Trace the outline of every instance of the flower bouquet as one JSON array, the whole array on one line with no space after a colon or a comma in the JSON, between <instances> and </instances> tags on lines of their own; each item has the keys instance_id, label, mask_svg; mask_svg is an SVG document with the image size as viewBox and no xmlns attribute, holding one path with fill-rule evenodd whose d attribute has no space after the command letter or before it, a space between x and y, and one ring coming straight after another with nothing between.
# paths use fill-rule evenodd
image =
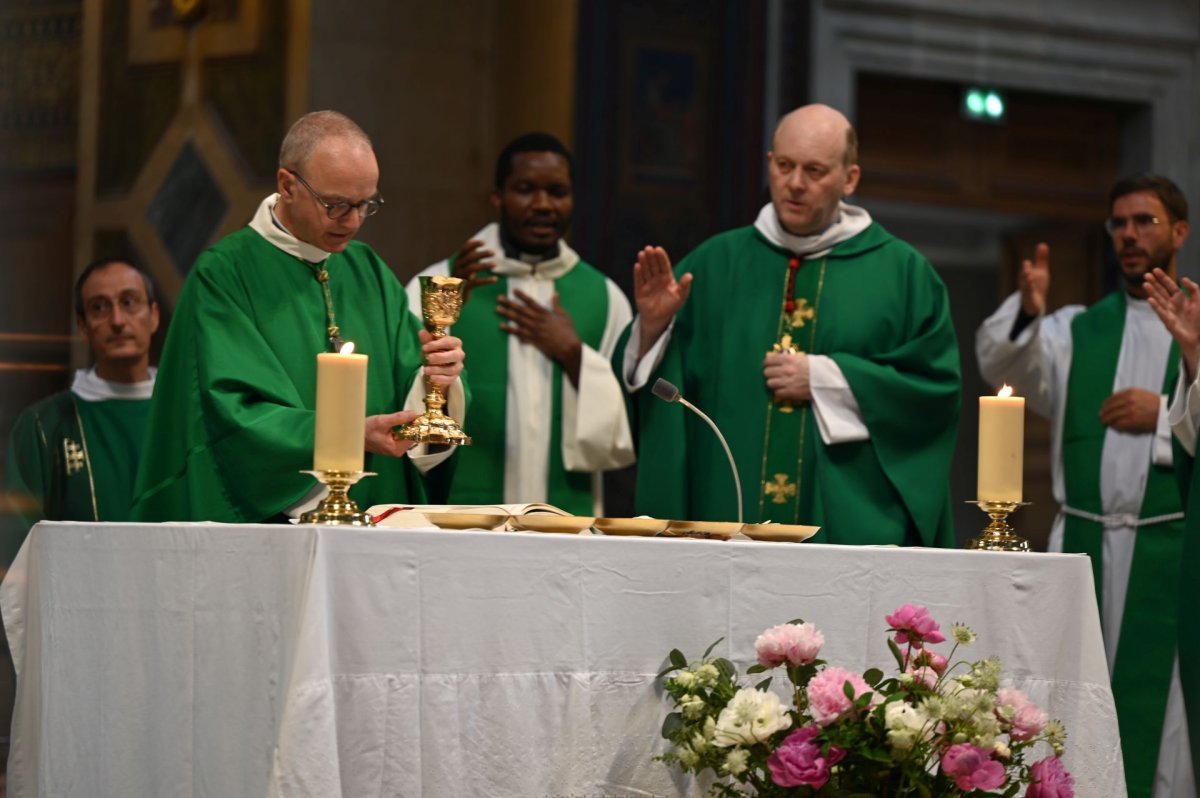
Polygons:
<instances>
[{"instance_id":1,"label":"flower bouquet","mask_svg":"<svg viewBox=\"0 0 1200 798\"><path fill-rule=\"evenodd\" d=\"M1019 690L1000 687L1000 662L995 658L953 661L958 648L974 642L976 635L964 625L952 626L953 647L946 657L928 647L947 640L924 606L906 604L885 619L892 634L887 641L899 673L889 678L876 668L859 675L817 659L825 637L813 625L798 619L764 631L755 642L757 664L747 669L747 675L784 667L790 682L790 707L770 688L771 676L751 687L739 687L737 671L727 659L709 657L717 642L693 665L677 650L670 651L670 667L659 674L676 708L665 719L662 732L673 748L657 759L698 774L710 770L717 778L710 792L720 796L825 796L845 798L1017 795L1025 784L1027 798L1072 798L1074 781L1061 763L1066 731ZM1047 744L1050 754L1027 765L1039 743Z\"/></svg>"}]
</instances>

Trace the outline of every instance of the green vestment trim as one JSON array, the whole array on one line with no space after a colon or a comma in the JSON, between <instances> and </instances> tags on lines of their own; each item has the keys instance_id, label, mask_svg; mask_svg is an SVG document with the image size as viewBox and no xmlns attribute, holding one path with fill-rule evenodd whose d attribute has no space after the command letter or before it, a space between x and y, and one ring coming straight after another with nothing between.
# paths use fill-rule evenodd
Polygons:
<instances>
[{"instance_id":1,"label":"green vestment trim","mask_svg":"<svg viewBox=\"0 0 1200 798\"><path fill-rule=\"evenodd\" d=\"M276 247L249 227L225 237L200 256L187 279L170 326L156 383L147 430L147 445L139 471L134 513L141 521L204 520L223 522L258 522L273 517L302 498L316 483L302 471L312 467L317 354L329 350L324 293L308 264ZM367 416L399 411L423 360L418 335L421 324L409 309L406 294L390 269L368 245L353 240L343 252L331 254L325 263L342 339L355 342L356 352L368 355ZM359 481L349 492L362 508L381 503L420 503L426 498L423 480L411 460L367 453L363 469L378 474Z\"/></svg>"},{"instance_id":2,"label":"green vestment trim","mask_svg":"<svg viewBox=\"0 0 1200 798\"><path fill-rule=\"evenodd\" d=\"M475 287L452 330L462 340L470 358L470 371L474 400L469 432L474 444L459 451L449 490L449 504L495 504L504 502L509 335L499 329L500 318L495 311L497 297L507 296L507 279L501 275L496 282ZM571 318L582 343L599 351L607 321L608 308L607 287L603 274L581 260L554 283L561 305ZM551 406L547 496L547 502L576 515L590 515L593 508L592 473L565 470L562 454L562 368L555 361L551 381L553 393Z\"/></svg>"},{"instance_id":3,"label":"green vestment trim","mask_svg":"<svg viewBox=\"0 0 1200 798\"><path fill-rule=\"evenodd\" d=\"M771 519L774 502L766 501L760 517L760 492L767 446L782 437L785 451L778 456L794 465L801 460L799 425L806 418L803 459L799 466L798 508L779 519L822 526L815 540L838 543L954 545L948 480L959 414L961 384L958 354L945 288L927 260L876 224L828 252L818 325L810 345L800 333L799 348L833 358L848 381L870 435L868 440L825 445L810 410L797 407L791 415L771 411L772 431L767 435L769 393L762 373L765 353L777 342L789 253L771 244L751 226L712 237L676 266L676 275L694 274L690 297L676 317L669 345L655 374L679 386L683 396L713 418L727 438L744 487L743 512L745 522ZM677 403L663 403L644 388L633 398L639 453L637 511L658 517L697 520L736 520L735 493L725 454L709 428ZM795 291L814 303L821 261L803 263ZM796 429L782 434L776 422L786 415Z\"/></svg>"},{"instance_id":4,"label":"green vestment trim","mask_svg":"<svg viewBox=\"0 0 1200 798\"><path fill-rule=\"evenodd\" d=\"M1120 629L1112 682L1121 736L1129 796L1147 797L1152 793L1171 674L1176 653L1178 588L1184 524L1182 520L1137 527L1122 625ZM1107 428L1099 420L1100 406L1112 394L1126 316L1126 300L1123 290L1109 295L1072 320L1072 351L1062 435L1063 475L1067 506L1087 512L1103 515L1099 477ZM1091 558L1097 598L1101 606L1103 525L1067 514L1064 520L1064 551L1087 553ZM1140 518L1148 518L1180 511L1181 506L1172 468L1150 464ZM1163 393L1169 393L1177 378L1178 350L1173 342L1164 381Z\"/></svg>"}]
</instances>

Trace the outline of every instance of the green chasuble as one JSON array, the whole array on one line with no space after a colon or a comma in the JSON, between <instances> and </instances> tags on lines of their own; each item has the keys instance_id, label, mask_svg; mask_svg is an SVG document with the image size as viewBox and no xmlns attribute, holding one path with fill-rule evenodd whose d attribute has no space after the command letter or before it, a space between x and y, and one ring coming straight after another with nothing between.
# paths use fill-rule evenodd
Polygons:
<instances>
[{"instance_id":1,"label":"green chasuble","mask_svg":"<svg viewBox=\"0 0 1200 798\"><path fill-rule=\"evenodd\" d=\"M1147 798L1152 794L1170 682L1176 651L1179 572L1183 544L1184 520L1169 520L1137 527L1112 683L1122 742L1129 795ZM1103 515L1100 468L1108 428L1100 422L1100 408L1113 390L1126 316L1126 294L1122 290L1109 295L1072 320L1072 357L1067 389L1062 436L1063 473L1067 507L1089 513ZM1182 508L1173 468L1150 464L1139 518L1150 519L1177 514ZM1087 553L1091 558L1098 600L1102 589L1102 560L1104 529L1100 522L1065 514L1063 551ZM1177 380L1178 349L1172 343L1162 392L1169 392Z\"/></svg>"},{"instance_id":2,"label":"green chasuble","mask_svg":"<svg viewBox=\"0 0 1200 798\"><path fill-rule=\"evenodd\" d=\"M875 223L823 257L798 261L793 290L794 309L783 317L790 253L771 244L754 227L736 229L708 240L676 266L676 275L694 274L691 295L677 316L670 343L656 375L677 384L685 398L710 415L728 439L742 481L744 520L820 525L816 542L950 546L954 543L948 480L959 415L961 381L957 348L945 288L926 259ZM664 518L736 521L735 493L725 454L709 427L679 404L662 402L643 389L633 402L639 436L638 512ZM786 333L798 350L832 357L846 377L870 435L868 440L824 445L810 404L785 409L773 402L763 376L763 357Z\"/></svg>"},{"instance_id":3,"label":"green chasuble","mask_svg":"<svg viewBox=\"0 0 1200 798\"><path fill-rule=\"evenodd\" d=\"M1195 577L1200 571L1200 469L1177 441L1173 441L1173 451L1177 478L1185 510L1185 532L1181 558L1178 605L1179 624L1177 637L1180 677L1186 711L1186 720L1193 767L1200 762L1200 640L1193 614L1200 605L1200 581Z\"/></svg>"},{"instance_id":4,"label":"green chasuble","mask_svg":"<svg viewBox=\"0 0 1200 798\"><path fill-rule=\"evenodd\" d=\"M474 444L457 453L457 463L431 479L431 486L438 485L435 496L445 491L447 503L473 505L504 503L507 407L509 373L508 354L509 334L501 330L496 312L497 298L507 294L508 279L500 275L496 282L475 287L452 330L471 357L470 376L474 401L470 430ZM556 361L552 371L551 415L546 421L550 428L546 494L548 503L575 515L590 515L593 511L592 472L567 472L562 455L562 368ZM606 277L581 259L566 273L553 282L561 305L570 316L582 343L598 351L605 331L608 314ZM438 483L449 474L451 483L444 488Z\"/></svg>"},{"instance_id":5,"label":"green chasuble","mask_svg":"<svg viewBox=\"0 0 1200 798\"><path fill-rule=\"evenodd\" d=\"M193 520L256 522L271 518L298 501L316 484L313 477L299 471L312 468L317 353L329 351L324 293L311 265L279 249L249 227L225 237L200 256L185 283L164 348L151 407L146 446L138 476L134 515L146 521ZM341 338L355 343L355 352L368 355L367 416L398 411L421 363L418 320L410 313L404 291L392 272L368 245L353 240L343 252L331 254L325 263ZM379 475L361 480L349 493L363 507L386 502L422 502L425 497L423 481L409 459L367 454L364 468Z\"/></svg>"},{"instance_id":6,"label":"green chasuble","mask_svg":"<svg viewBox=\"0 0 1200 798\"><path fill-rule=\"evenodd\" d=\"M39 520L129 521L135 477L150 403L149 399L112 399L86 401L67 390L44 399L23 412L12 429L8 451L6 486L18 525L15 535L6 535L0 557L9 564L31 526Z\"/></svg>"}]
</instances>

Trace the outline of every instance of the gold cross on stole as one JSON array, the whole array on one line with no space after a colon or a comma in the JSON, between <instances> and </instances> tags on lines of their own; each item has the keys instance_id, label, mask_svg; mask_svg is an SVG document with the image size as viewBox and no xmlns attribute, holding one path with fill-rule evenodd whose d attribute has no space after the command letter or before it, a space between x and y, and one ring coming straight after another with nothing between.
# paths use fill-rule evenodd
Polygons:
<instances>
[{"instance_id":1,"label":"gold cross on stole","mask_svg":"<svg viewBox=\"0 0 1200 798\"><path fill-rule=\"evenodd\" d=\"M812 320L815 316L815 309L809 305L807 299L803 298L798 298L796 302L795 310L789 315L789 324L794 329L804 327L807 321Z\"/></svg>"},{"instance_id":2,"label":"gold cross on stole","mask_svg":"<svg viewBox=\"0 0 1200 798\"><path fill-rule=\"evenodd\" d=\"M62 441L65 460L65 470L67 477L82 470L84 465L85 459L82 447L74 441L65 437Z\"/></svg>"},{"instance_id":3,"label":"gold cross on stole","mask_svg":"<svg viewBox=\"0 0 1200 798\"><path fill-rule=\"evenodd\" d=\"M774 504L785 504L787 500L795 496L797 492L797 487L795 483L789 482L787 474L777 472L774 476L774 481L766 483L764 489L766 496L770 498Z\"/></svg>"}]
</instances>

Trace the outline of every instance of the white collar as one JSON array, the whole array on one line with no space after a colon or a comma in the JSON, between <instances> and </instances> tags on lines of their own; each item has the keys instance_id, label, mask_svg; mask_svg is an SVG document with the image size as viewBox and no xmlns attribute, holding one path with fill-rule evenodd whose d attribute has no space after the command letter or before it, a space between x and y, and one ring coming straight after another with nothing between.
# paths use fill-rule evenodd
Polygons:
<instances>
[{"instance_id":1,"label":"white collar","mask_svg":"<svg viewBox=\"0 0 1200 798\"><path fill-rule=\"evenodd\" d=\"M490 223L472 237L481 240L486 248L497 254L491 260L493 264L492 271L499 275L546 280L554 280L560 278L572 269L580 259L577 253L561 238L558 243L558 253L555 257L531 263L507 257L500 239L499 223Z\"/></svg>"},{"instance_id":2,"label":"white collar","mask_svg":"<svg viewBox=\"0 0 1200 798\"><path fill-rule=\"evenodd\" d=\"M81 399L87 401L101 401L113 399L134 400L151 399L157 369L151 366L147 380L132 383L116 382L103 379L96 375L94 367L76 371L70 391Z\"/></svg>"},{"instance_id":3,"label":"white collar","mask_svg":"<svg viewBox=\"0 0 1200 798\"><path fill-rule=\"evenodd\" d=\"M761 210L754 224L755 228L772 243L806 259L818 258L826 254L836 245L852 238L868 228L872 222L869 212L862 208L840 200L836 220L824 230L814 235L800 236L789 233L782 227L773 203L768 202Z\"/></svg>"},{"instance_id":4,"label":"white collar","mask_svg":"<svg viewBox=\"0 0 1200 798\"><path fill-rule=\"evenodd\" d=\"M312 264L320 263L327 259L330 253L296 238L276 217L273 210L280 196L277 192L269 196L262 201L248 226L273 245L288 254Z\"/></svg>"}]
</instances>

